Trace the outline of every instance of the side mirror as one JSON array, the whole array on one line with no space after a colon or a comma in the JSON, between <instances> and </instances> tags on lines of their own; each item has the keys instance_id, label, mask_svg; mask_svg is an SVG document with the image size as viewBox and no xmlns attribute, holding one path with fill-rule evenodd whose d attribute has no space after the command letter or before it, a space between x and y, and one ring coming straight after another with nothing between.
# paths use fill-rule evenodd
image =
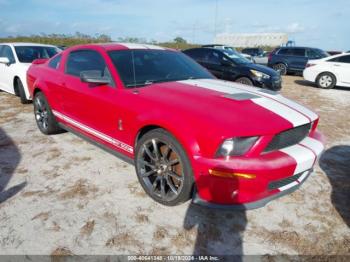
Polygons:
<instances>
[{"instance_id":1,"label":"side mirror","mask_svg":"<svg viewBox=\"0 0 350 262\"><path fill-rule=\"evenodd\" d=\"M5 57L0 57L0 63L3 64L7 64L7 65L11 64L9 58Z\"/></svg>"},{"instance_id":2,"label":"side mirror","mask_svg":"<svg viewBox=\"0 0 350 262\"><path fill-rule=\"evenodd\" d=\"M80 73L80 77L81 81L85 83L89 83L97 85L106 85L111 83L111 79L109 77L103 76L102 77L102 72L97 70L91 70L87 71L84 71Z\"/></svg>"}]
</instances>

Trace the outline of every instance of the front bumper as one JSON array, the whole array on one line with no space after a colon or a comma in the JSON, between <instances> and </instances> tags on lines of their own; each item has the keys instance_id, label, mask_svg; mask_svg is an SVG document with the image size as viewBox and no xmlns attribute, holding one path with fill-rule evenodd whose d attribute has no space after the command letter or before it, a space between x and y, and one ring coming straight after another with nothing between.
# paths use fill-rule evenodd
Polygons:
<instances>
[{"instance_id":1,"label":"front bumper","mask_svg":"<svg viewBox=\"0 0 350 262\"><path fill-rule=\"evenodd\" d=\"M313 171L314 170L308 170L310 171L305 171L303 174L303 179L299 181L297 181L297 184L291 183L292 185L284 190L259 200L247 203L237 204L227 205L221 204L217 204L201 199L198 193L195 190L192 202L199 205L211 208L229 210L248 210L255 209L263 207L271 201L278 198L291 193L297 190L306 180Z\"/></svg>"},{"instance_id":2,"label":"front bumper","mask_svg":"<svg viewBox=\"0 0 350 262\"><path fill-rule=\"evenodd\" d=\"M324 148L322 142L323 138L321 134L315 131L312 137L307 137L298 144L276 151L259 155L255 157L238 157L227 159L217 159L197 158L195 166L196 194L193 202L211 206L221 206L225 208L248 209L264 206L268 202L276 198L289 193L295 190L306 180L322 152ZM220 177L209 174L208 170L218 170L229 173L236 174L249 174L254 175L254 178L236 177Z\"/></svg>"},{"instance_id":3,"label":"front bumper","mask_svg":"<svg viewBox=\"0 0 350 262\"><path fill-rule=\"evenodd\" d=\"M269 79L256 79L255 77L254 82L255 82L254 85L267 89L270 89L275 91L279 91L282 87L282 78L279 76L274 76L276 77L272 77Z\"/></svg>"}]
</instances>

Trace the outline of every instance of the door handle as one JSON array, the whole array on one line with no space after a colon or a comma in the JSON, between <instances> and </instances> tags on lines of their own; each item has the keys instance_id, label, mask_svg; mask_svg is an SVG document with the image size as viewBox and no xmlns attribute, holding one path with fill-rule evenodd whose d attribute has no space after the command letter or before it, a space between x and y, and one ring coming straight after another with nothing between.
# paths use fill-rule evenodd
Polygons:
<instances>
[{"instance_id":1,"label":"door handle","mask_svg":"<svg viewBox=\"0 0 350 262\"><path fill-rule=\"evenodd\" d=\"M334 64L334 66L340 67L340 65L338 64Z\"/></svg>"}]
</instances>

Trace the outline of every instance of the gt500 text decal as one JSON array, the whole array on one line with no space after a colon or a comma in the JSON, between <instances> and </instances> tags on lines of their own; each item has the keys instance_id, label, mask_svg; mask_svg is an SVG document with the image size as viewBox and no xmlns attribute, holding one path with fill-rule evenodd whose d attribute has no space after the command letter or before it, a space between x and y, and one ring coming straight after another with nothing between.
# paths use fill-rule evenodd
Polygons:
<instances>
[{"instance_id":1,"label":"gt500 text decal","mask_svg":"<svg viewBox=\"0 0 350 262\"><path fill-rule=\"evenodd\" d=\"M133 153L133 147L122 142L118 140L104 134L100 132L74 120L54 110L52 110L53 114L57 117L84 131L101 139L129 153Z\"/></svg>"}]
</instances>

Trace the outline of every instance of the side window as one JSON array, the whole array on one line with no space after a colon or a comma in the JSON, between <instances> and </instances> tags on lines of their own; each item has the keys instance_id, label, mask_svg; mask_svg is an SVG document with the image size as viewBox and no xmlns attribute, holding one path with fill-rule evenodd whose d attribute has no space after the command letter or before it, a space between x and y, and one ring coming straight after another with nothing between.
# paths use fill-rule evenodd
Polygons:
<instances>
[{"instance_id":1,"label":"side window","mask_svg":"<svg viewBox=\"0 0 350 262\"><path fill-rule=\"evenodd\" d=\"M321 58L321 54L315 50L311 49L307 49L306 52L306 56L311 59L314 59Z\"/></svg>"},{"instance_id":2,"label":"side window","mask_svg":"<svg viewBox=\"0 0 350 262\"><path fill-rule=\"evenodd\" d=\"M203 61L203 60L205 56L205 51L201 49L192 49L194 50L190 50L185 52L183 52L195 60L199 61Z\"/></svg>"},{"instance_id":3,"label":"side window","mask_svg":"<svg viewBox=\"0 0 350 262\"><path fill-rule=\"evenodd\" d=\"M58 69L58 67L59 67L62 56L63 55L59 55L50 60L49 64L48 65L49 67L54 69Z\"/></svg>"},{"instance_id":4,"label":"side window","mask_svg":"<svg viewBox=\"0 0 350 262\"><path fill-rule=\"evenodd\" d=\"M305 49L301 48L296 48L292 50L292 55L297 56L305 56Z\"/></svg>"},{"instance_id":5,"label":"side window","mask_svg":"<svg viewBox=\"0 0 350 262\"><path fill-rule=\"evenodd\" d=\"M213 64L220 65L223 58L223 55L221 53L214 51L210 51L212 52L208 52L207 59L208 63Z\"/></svg>"},{"instance_id":6,"label":"side window","mask_svg":"<svg viewBox=\"0 0 350 262\"><path fill-rule=\"evenodd\" d=\"M289 50L291 49L283 48L285 49L280 49L278 52L279 55L285 55L289 54Z\"/></svg>"},{"instance_id":7,"label":"side window","mask_svg":"<svg viewBox=\"0 0 350 262\"><path fill-rule=\"evenodd\" d=\"M104 60L102 56L97 52L93 50L80 50L76 51L73 51L69 54L68 59L66 63L65 71L67 74L75 76L80 77L81 72L86 71L96 71L100 72L101 76L110 76L108 69Z\"/></svg>"},{"instance_id":8,"label":"side window","mask_svg":"<svg viewBox=\"0 0 350 262\"><path fill-rule=\"evenodd\" d=\"M2 47L0 51L0 57L7 57L9 59L10 63L15 63L15 58L12 50L10 46L5 45L3 46Z\"/></svg>"},{"instance_id":9,"label":"side window","mask_svg":"<svg viewBox=\"0 0 350 262\"><path fill-rule=\"evenodd\" d=\"M347 56L338 57L338 62L343 63L345 63L350 64L350 55L345 55Z\"/></svg>"}]
</instances>

